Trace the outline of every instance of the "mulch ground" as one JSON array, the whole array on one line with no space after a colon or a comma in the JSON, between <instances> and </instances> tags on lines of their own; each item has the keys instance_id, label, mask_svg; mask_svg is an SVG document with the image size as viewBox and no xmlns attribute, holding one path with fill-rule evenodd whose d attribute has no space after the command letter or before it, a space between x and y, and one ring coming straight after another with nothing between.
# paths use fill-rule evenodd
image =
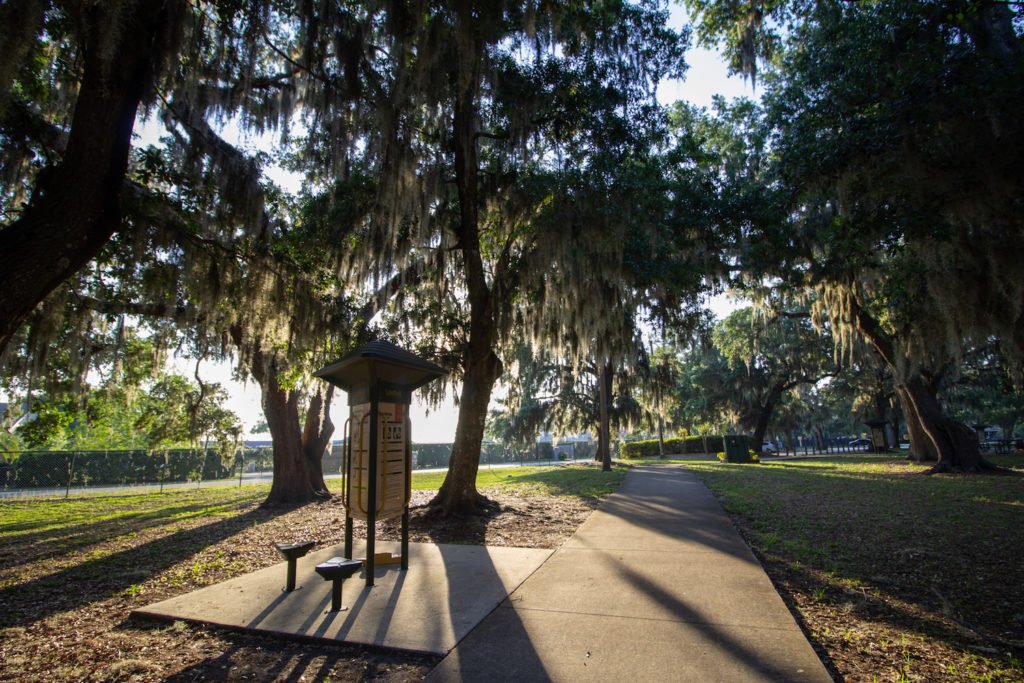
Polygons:
<instances>
[{"instance_id":1,"label":"mulch ground","mask_svg":"<svg viewBox=\"0 0 1024 683\"><path fill-rule=\"evenodd\" d=\"M349 646L322 646L289 642L178 623L167 625L129 618L134 609L282 561L272 545L282 539L315 539L319 548L342 543L344 511L337 499L285 511L263 509L249 502L223 516L109 530L105 538L74 553L53 554L51 543L33 543L6 554L0 565L0 625L0 680L10 683L48 681L384 681L402 683L421 680L436 662L435 658ZM462 543L554 549L566 540L598 504L595 500L578 498L504 494L482 490L501 507L491 515L460 520L426 514L422 506L433 492L413 492L409 539L415 542ZM378 539L399 540L397 519L379 525ZM356 538L366 532L356 523Z\"/></svg>"},{"instance_id":2,"label":"mulch ground","mask_svg":"<svg viewBox=\"0 0 1024 683\"><path fill-rule=\"evenodd\" d=\"M349 646L323 646L277 640L177 623L170 625L133 620L128 616L133 609L280 562L272 543L283 538L313 538L321 548L342 542L344 512L338 500L286 510L265 510L249 502L214 518L188 518L173 522L108 530L103 538L72 553L56 553L45 543L35 543L0 561L0 680L14 683L44 681L387 681L401 683L420 681L436 662L435 658ZM924 609L909 587L929 584L901 575L899 567L924 567L937 558L894 557L891 565L863 585L844 585L831 576L770 552L757 554L837 681L1021 681L1019 655L1005 633L978 635L952 606L947 615ZM545 548L559 547L598 504L595 500L537 495L508 495L485 490L501 507L489 516L459 520L426 514L422 507L432 492L415 492L411 517L411 541ZM1024 607L1006 604L997 591L976 585L972 599L986 601L1014 620ZM377 538L398 540L398 521L381 525ZM740 522L740 529L751 541L757 536ZM992 667L993 656L1009 667Z\"/></svg>"}]
</instances>

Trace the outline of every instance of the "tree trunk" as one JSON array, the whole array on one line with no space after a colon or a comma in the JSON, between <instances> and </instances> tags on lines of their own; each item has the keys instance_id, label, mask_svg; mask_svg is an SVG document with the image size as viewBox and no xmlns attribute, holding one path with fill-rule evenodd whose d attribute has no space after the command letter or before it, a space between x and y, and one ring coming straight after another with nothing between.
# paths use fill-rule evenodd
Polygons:
<instances>
[{"instance_id":1,"label":"tree trunk","mask_svg":"<svg viewBox=\"0 0 1024 683\"><path fill-rule=\"evenodd\" d=\"M299 391L284 389L278 384L275 373L268 373L267 380L262 386L262 404L273 442L274 475L271 490L264 504L297 504L330 497L329 493L323 483L322 469L313 467L304 442L299 415Z\"/></svg>"},{"instance_id":2,"label":"tree trunk","mask_svg":"<svg viewBox=\"0 0 1024 683\"><path fill-rule=\"evenodd\" d=\"M976 472L993 466L982 458L977 437L969 428L957 421L946 417L936 397L935 387L926 382L920 373L901 381L897 380L897 391L903 403L911 439L919 427L918 441L923 440L928 452L935 454L936 464L929 472L947 472L951 471ZM892 372L894 377L899 377L896 350L892 340L881 328L877 321L860 307L855 311L857 327L867 341L876 351ZM912 440L912 450L916 446Z\"/></svg>"},{"instance_id":3,"label":"tree trunk","mask_svg":"<svg viewBox=\"0 0 1024 683\"><path fill-rule=\"evenodd\" d=\"M488 407L494 384L502 373L502 364L494 350L497 333L493 295L484 266L479 233L479 173L476 146L476 94L479 87L479 57L483 50L470 3L461 3L456 11L457 59L450 81L454 91L453 129L455 182L458 196L459 216L455 229L462 258L470 313L469 338L462 359L464 373L455 438L446 478L430 506L446 515L480 514L493 504L476 490L476 481ZM467 72L462 70L462 64L471 64ZM501 272L494 272L495 280L501 277Z\"/></svg>"},{"instance_id":4,"label":"tree trunk","mask_svg":"<svg viewBox=\"0 0 1024 683\"><path fill-rule=\"evenodd\" d=\"M931 471L936 472L960 471L965 472L978 472L989 466L981 456L977 435L961 423L945 416L934 394L920 377L914 377L900 385L914 411L928 441L931 445L938 459Z\"/></svg>"},{"instance_id":5,"label":"tree trunk","mask_svg":"<svg viewBox=\"0 0 1024 683\"><path fill-rule=\"evenodd\" d=\"M598 441L598 455L602 464L602 471L611 471L609 406L612 385L613 371L610 363L606 363L601 367L599 378L599 418Z\"/></svg>"},{"instance_id":6,"label":"tree trunk","mask_svg":"<svg viewBox=\"0 0 1024 683\"><path fill-rule=\"evenodd\" d=\"M903 402L897 392L890 402L891 406L891 411L890 409L892 427L894 436L894 444L896 448L900 447L902 440L901 438L902 434L901 424L905 421L904 415Z\"/></svg>"},{"instance_id":7,"label":"tree trunk","mask_svg":"<svg viewBox=\"0 0 1024 683\"><path fill-rule=\"evenodd\" d=\"M896 390L903 407L910 443L910 458L917 462L936 462L937 454L932 443L928 437L917 413L905 388L898 386Z\"/></svg>"},{"instance_id":8,"label":"tree trunk","mask_svg":"<svg viewBox=\"0 0 1024 683\"><path fill-rule=\"evenodd\" d=\"M312 397L304 426L300 419L299 408L300 391L284 389L278 381L277 363L267 358L257 343L249 355L249 371L261 388L263 410L273 442L274 475L271 490L263 504L268 505L306 503L331 497L323 479L322 456L335 427L328 416L333 390L318 388ZM241 329L235 325L229 332L236 347L242 348L244 340Z\"/></svg>"},{"instance_id":9,"label":"tree trunk","mask_svg":"<svg viewBox=\"0 0 1024 683\"><path fill-rule=\"evenodd\" d=\"M480 514L492 506L491 502L477 491L476 482L487 413L493 387L502 372L502 363L487 345L483 345L476 351L481 355L480 360L468 360L460 396L459 414L450 462L444 482L430 505L447 515L465 515ZM473 355L471 343L469 355Z\"/></svg>"},{"instance_id":10,"label":"tree trunk","mask_svg":"<svg viewBox=\"0 0 1024 683\"><path fill-rule=\"evenodd\" d=\"M92 3L79 18L85 28L81 48L83 72L63 158L53 167L40 172L30 202L19 218L0 232L0 354L6 348L23 322L44 298L96 256L121 224L119 196L126 171L136 111L145 92L153 85L155 63L167 48L161 30L163 24L181 25L177 20L168 21L168 14L181 8L177 2L167 1L154 11L147 3Z\"/></svg>"},{"instance_id":11,"label":"tree trunk","mask_svg":"<svg viewBox=\"0 0 1024 683\"><path fill-rule=\"evenodd\" d=\"M776 404L782 392L773 390L768 396L763 404L759 408L757 419L752 437L753 439L753 448L761 455L767 429Z\"/></svg>"},{"instance_id":12,"label":"tree trunk","mask_svg":"<svg viewBox=\"0 0 1024 683\"><path fill-rule=\"evenodd\" d=\"M659 454L661 458L665 458L664 435L664 421L661 415L659 413L658 420L658 426Z\"/></svg>"},{"instance_id":13,"label":"tree trunk","mask_svg":"<svg viewBox=\"0 0 1024 683\"><path fill-rule=\"evenodd\" d=\"M329 416L329 412L334 392L334 386L329 384L325 390L322 383L310 398L310 403L306 415L302 438L302 444L303 452L308 464L309 472L309 481L314 491L328 491L327 487L323 477L323 458L334 431L334 425Z\"/></svg>"}]
</instances>

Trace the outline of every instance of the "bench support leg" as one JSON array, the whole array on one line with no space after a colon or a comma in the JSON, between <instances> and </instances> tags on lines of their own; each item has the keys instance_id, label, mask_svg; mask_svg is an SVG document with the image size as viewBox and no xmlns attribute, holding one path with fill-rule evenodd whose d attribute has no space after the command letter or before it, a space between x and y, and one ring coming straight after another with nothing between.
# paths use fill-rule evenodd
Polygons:
<instances>
[{"instance_id":1,"label":"bench support leg","mask_svg":"<svg viewBox=\"0 0 1024 683\"><path fill-rule=\"evenodd\" d=\"M346 607L342 607L342 586L343 580L337 579L332 581L332 604L331 611L342 611L346 609Z\"/></svg>"},{"instance_id":2,"label":"bench support leg","mask_svg":"<svg viewBox=\"0 0 1024 683\"><path fill-rule=\"evenodd\" d=\"M296 568L297 558L289 558L287 562L287 575L285 592L291 592L295 590L296 578Z\"/></svg>"}]
</instances>

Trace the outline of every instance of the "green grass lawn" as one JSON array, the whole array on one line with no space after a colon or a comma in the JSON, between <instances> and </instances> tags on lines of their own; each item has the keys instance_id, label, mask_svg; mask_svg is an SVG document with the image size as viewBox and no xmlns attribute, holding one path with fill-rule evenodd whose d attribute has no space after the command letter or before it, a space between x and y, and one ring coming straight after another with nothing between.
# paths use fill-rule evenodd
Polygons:
<instances>
[{"instance_id":1,"label":"green grass lawn","mask_svg":"<svg viewBox=\"0 0 1024 683\"><path fill-rule=\"evenodd\" d=\"M563 495L586 497L598 497L613 492L621 483L628 469L625 465L615 463L611 472L602 472L599 467L588 465L500 468L490 469L482 466L477 475L477 488L495 488L504 493L516 494ZM445 476L444 472L413 473L412 486L414 490L429 490L439 488Z\"/></svg>"},{"instance_id":2,"label":"green grass lawn","mask_svg":"<svg viewBox=\"0 0 1024 683\"><path fill-rule=\"evenodd\" d=\"M879 647L876 627L927 641L949 655L942 677L972 679L971 663L988 656L989 673L980 680L1023 680L1020 658L1024 651L1024 456L991 456L991 460L1011 469L1000 474L925 476L923 466L888 456L840 456L761 464L685 463L721 500L771 571L812 593L820 611L845 611L842 618L851 623L872 624L848 632L849 648ZM824 643L836 634L818 633Z\"/></svg>"},{"instance_id":3,"label":"green grass lawn","mask_svg":"<svg viewBox=\"0 0 1024 683\"><path fill-rule=\"evenodd\" d=\"M13 499L0 502L0 550L24 535L61 537L64 549L92 543L98 531L122 527L135 530L192 518L207 518L232 515L238 510L263 501L269 491L269 483L261 484L175 489L162 492L121 495L85 495L74 497ZM526 467L480 469L477 481L478 488L493 488L505 493L596 497L615 491L628 469L617 464L611 473L603 473L595 466L575 465L569 466ZM413 490L436 490L444 480L445 472L412 473ZM340 480L334 479L327 484L332 490L340 488Z\"/></svg>"}]
</instances>

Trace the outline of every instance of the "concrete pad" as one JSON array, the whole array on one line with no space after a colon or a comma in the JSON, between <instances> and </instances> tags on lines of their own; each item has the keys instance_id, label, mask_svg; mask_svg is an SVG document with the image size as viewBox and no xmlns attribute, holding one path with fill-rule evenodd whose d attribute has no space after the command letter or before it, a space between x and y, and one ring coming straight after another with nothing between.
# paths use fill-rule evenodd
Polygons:
<instances>
[{"instance_id":1,"label":"concrete pad","mask_svg":"<svg viewBox=\"0 0 1024 683\"><path fill-rule=\"evenodd\" d=\"M133 614L144 617L191 621L270 634L363 644L444 655L549 557L553 550L409 543L409 571L402 572L397 565L377 566L374 587L367 587L359 574L343 582L342 597L347 610L331 612L331 584L315 573L314 566L331 558L343 555L343 546L328 548L299 559L296 570L296 590L285 594L286 563L276 565L137 610ZM399 543L377 541L377 552L399 553ZM364 543L355 543L354 556L364 556Z\"/></svg>"},{"instance_id":2,"label":"concrete pad","mask_svg":"<svg viewBox=\"0 0 1024 683\"><path fill-rule=\"evenodd\" d=\"M525 681L547 681L568 682L677 681L742 683L767 681L823 683L832 680L810 647L792 648L793 634L767 628L739 628L726 625L612 617L574 613L527 610L503 606L494 612L430 673L426 680L431 683L470 681L521 683Z\"/></svg>"}]
</instances>

